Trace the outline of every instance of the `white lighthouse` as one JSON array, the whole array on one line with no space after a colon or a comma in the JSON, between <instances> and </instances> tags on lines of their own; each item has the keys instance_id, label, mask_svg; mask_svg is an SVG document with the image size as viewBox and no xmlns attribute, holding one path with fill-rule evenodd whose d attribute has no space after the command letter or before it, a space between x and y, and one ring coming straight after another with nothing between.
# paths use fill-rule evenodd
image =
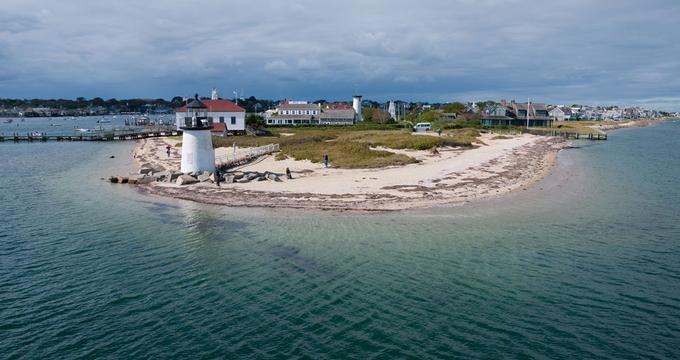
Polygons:
<instances>
[{"instance_id":1,"label":"white lighthouse","mask_svg":"<svg viewBox=\"0 0 680 360\"><path fill-rule=\"evenodd\" d=\"M181 165L180 172L187 173L209 171L211 172L215 170L215 158L211 135L212 124L208 119L206 111L207 107L198 99L198 95L186 105L186 112L182 126L179 127L183 131L182 148Z\"/></svg>"},{"instance_id":2,"label":"white lighthouse","mask_svg":"<svg viewBox=\"0 0 680 360\"><path fill-rule=\"evenodd\" d=\"M362 96L360 95L355 95L353 98L353 109L355 110L356 116L356 121L363 121L362 110Z\"/></svg>"}]
</instances>

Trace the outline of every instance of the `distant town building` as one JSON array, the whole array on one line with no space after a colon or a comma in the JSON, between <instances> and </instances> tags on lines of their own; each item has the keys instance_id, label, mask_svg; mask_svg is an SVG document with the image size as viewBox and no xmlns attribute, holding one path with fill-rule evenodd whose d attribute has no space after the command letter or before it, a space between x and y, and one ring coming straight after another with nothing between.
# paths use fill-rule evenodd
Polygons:
<instances>
[{"instance_id":1,"label":"distant town building","mask_svg":"<svg viewBox=\"0 0 680 360\"><path fill-rule=\"evenodd\" d=\"M539 103L520 103L513 101L504 105L500 104L487 109L482 115L480 121L481 125L486 126L520 126L541 127L551 127L553 120L550 115L545 104Z\"/></svg>"},{"instance_id":2,"label":"distant town building","mask_svg":"<svg viewBox=\"0 0 680 360\"><path fill-rule=\"evenodd\" d=\"M284 101L278 105L276 109L265 113L265 118L267 125L282 125L287 126L310 125L353 125L357 118L355 109L347 104L328 104L325 108L318 104L312 104L300 101Z\"/></svg>"},{"instance_id":3,"label":"distant town building","mask_svg":"<svg viewBox=\"0 0 680 360\"><path fill-rule=\"evenodd\" d=\"M571 120L572 118L572 112L571 108L557 106L550 110L549 115L556 121L564 121Z\"/></svg>"},{"instance_id":4,"label":"distant town building","mask_svg":"<svg viewBox=\"0 0 680 360\"><path fill-rule=\"evenodd\" d=\"M226 133L237 134L241 134L245 133L245 110L239 106L228 100L221 99L200 100L206 107L206 117L211 124L225 124L226 129ZM178 128L185 123L186 106L184 106L176 109L176 124Z\"/></svg>"}]
</instances>

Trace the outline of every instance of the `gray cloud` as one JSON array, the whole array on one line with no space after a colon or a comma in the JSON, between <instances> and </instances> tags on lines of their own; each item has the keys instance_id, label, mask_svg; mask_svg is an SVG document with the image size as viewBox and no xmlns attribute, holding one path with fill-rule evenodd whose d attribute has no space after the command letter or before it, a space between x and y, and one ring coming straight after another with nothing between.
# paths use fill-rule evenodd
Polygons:
<instances>
[{"instance_id":1,"label":"gray cloud","mask_svg":"<svg viewBox=\"0 0 680 360\"><path fill-rule=\"evenodd\" d=\"M0 97L146 96L157 97L206 91L216 85L225 94L244 87L246 94L272 98L343 99L358 91L375 100L393 98L440 101L502 97L533 98L554 102L591 102L650 103L648 99L666 99L659 103L666 108L680 108L675 99L680 89L680 45L676 38L680 6L676 1L652 0L647 1L577 0L550 2L537 0L377 1L365 2L354 0L321 2L308 0L271 1L121 1L115 2L24 0L6 0L0 22Z\"/></svg>"}]
</instances>

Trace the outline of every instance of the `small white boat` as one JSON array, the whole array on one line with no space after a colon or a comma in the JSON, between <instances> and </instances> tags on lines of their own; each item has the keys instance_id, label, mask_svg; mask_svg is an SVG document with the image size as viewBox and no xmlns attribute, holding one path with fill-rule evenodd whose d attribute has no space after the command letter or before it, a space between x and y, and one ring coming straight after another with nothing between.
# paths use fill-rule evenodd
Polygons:
<instances>
[{"instance_id":1,"label":"small white boat","mask_svg":"<svg viewBox=\"0 0 680 360\"><path fill-rule=\"evenodd\" d=\"M80 128L76 129L76 130L82 133L95 133L96 131L96 129L89 129Z\"/></svg>"},{"instance_id":2,"label":"small white boat","mask_svg":"<svg viewBox=\"0 0 680 360\"><path fill-rule=\"evenodd\" d=\"M38 132L34 132L36 131L32 132L29 134L33 137L37 137L42 136L42 133Z\"/></svg>"}]
</instances>

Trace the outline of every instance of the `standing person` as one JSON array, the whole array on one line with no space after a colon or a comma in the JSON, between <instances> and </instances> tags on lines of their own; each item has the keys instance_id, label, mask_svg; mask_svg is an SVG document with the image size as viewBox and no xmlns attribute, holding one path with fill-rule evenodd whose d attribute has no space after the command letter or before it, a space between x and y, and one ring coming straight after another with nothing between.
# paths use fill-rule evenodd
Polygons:
<instances>
[{"instance_id":1,"label":"standing person","mask_svg":"<svg viewBox=\"0 0 680 360\"><path fill-rule=\"evenodd\" d=\"M172 147L168 144L167 146L166 144L166 149L167 157L170 158L171 148Z\"/></svg>"},{"instance_id":2,"label":"standing person","mask_svg":"<svg viewBox=\"0 0 680 360\"><path fill-rule=\"evenodd\" d=\"M325 168L328 168L328 161L329 163L328 154L326 153L324 153L323 158L323 163Z\"/></svg>"},{"instance_id":3,"label":"standing person","mask_svg":"<svg viewBox=\"0 0 680 360\"><path fill-rule=\"evenodd\" d=\"M221 175L219 168L216 168L214 174L215 180L217 187L220 187Z\"/></svg>"},{"instance_id":4,"label":"standing person","mask_svg":"<svg viewBox=\"0 0 680 360\"><path fill-rule=\"evenodd\" d=\"M292 175L290 170L287 166L286 171L286 175L287 179L292 179Z\"/></svg>"},{"instance_id":5,"label":"standing person","mask_svg":"<svg viewBox=\"0 0 680 360\"><path fill-rule=\"evenodd\" d=\"M442 130L443 129L439 128L437 130L438 135L441 136Z\"/></svg>"}]
</instances>

